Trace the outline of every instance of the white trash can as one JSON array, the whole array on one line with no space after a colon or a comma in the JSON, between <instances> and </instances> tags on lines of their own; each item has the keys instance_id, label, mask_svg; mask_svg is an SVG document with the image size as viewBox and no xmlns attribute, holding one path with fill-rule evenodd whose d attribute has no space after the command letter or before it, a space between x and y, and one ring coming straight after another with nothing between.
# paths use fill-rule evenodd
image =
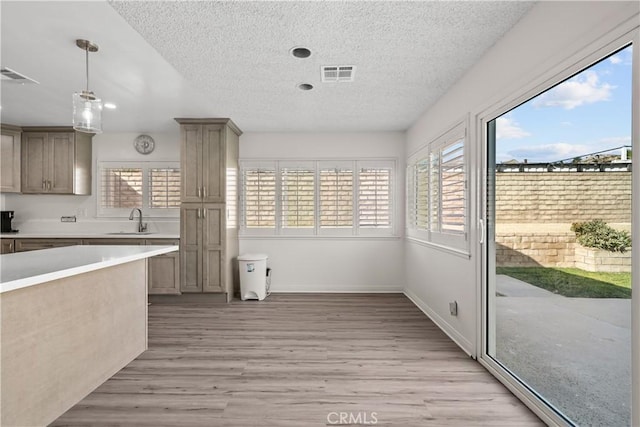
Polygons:
<instances>
[{"instance_id":1,"label":"white trash can","mask_svg":"<svg viewBox=\"0 0 640 427\"><path fill-rule=\"evenodd\" d=\"M241 300L253 299L264 300L267 295L267 262L268 256L264 254L245 254L238 256L240 278Z\"/></svg>"}]
</instances>

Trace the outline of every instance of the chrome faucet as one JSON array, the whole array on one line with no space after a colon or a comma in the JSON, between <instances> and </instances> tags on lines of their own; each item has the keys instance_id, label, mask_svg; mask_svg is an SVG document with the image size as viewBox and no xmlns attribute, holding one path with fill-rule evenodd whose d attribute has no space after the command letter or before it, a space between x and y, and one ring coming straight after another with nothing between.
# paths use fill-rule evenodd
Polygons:
<instances>
[{"instance_id":1,"label":"chrome faucet","mask_svg":"<svg viewBox=\"0 0 640 427\"><path fill-rule=\"evenodd\" d=\"M129 218L129 220L134 220L134 215L136 211L139 213L139 217L138 230L139 233L145 232L147 229L147 223L142 222L143 218L141 209L137 208L134 208L131 212Z\"/></svg>"}]
</instances>

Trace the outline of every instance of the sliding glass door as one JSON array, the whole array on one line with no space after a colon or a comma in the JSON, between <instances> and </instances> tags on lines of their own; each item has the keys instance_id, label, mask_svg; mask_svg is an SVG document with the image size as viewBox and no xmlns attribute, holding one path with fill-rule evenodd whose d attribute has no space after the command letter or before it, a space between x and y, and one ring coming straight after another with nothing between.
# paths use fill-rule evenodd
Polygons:
<instances>
[{"instance_id":1,"label":"sliding glass door","mask_svg":"<svg viewBox=\"0 0 640 427\"><path fill-rule=\"evenodd\" d=\"M633 48L628 45L521 104L485 122L487 148L486 205L487 235L485 253L485 311L484 356L523 393L529 395L555 419L578 425L624 426L631 424L632 355L632 243L633 148L632 110Z\"/></svg>"}]
</instances>

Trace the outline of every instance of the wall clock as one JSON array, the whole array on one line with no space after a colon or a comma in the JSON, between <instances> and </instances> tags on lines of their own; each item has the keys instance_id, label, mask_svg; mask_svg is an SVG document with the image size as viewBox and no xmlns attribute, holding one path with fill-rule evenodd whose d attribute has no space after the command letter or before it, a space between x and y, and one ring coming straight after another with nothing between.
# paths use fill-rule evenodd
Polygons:
<instances>
[{"instance_id":1,"label":"wall clock","mask_svg":"<svg viewBox=\"0 0 640 427\"><path fill-rule=\"evenodd\" d=\"M147 135L140 135L134 139L134 146L136 150L140 153L145 155L150 153L154 150L155 146L155 141L151 136Z\"/></svg>"}]
</instances>

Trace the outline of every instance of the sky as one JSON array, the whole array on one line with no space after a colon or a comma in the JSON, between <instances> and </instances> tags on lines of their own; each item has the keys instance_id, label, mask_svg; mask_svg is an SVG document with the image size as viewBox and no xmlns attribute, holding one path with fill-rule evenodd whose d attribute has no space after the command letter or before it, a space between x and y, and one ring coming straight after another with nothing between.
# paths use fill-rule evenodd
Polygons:
<instances>
[{"instance_id":1,"label":"sky","mask_svg":"<svg viewBox=\"0 0 640 427\"><path fill-rule=\"evenodd\" d=\"M498 163L514 159L521 162L526 158L529 163L542 162L552 162L631 144L632 47L630 46L606 58L567 80L510 111L496 119L496 159Z\"/></svg>"}]
</instances>

